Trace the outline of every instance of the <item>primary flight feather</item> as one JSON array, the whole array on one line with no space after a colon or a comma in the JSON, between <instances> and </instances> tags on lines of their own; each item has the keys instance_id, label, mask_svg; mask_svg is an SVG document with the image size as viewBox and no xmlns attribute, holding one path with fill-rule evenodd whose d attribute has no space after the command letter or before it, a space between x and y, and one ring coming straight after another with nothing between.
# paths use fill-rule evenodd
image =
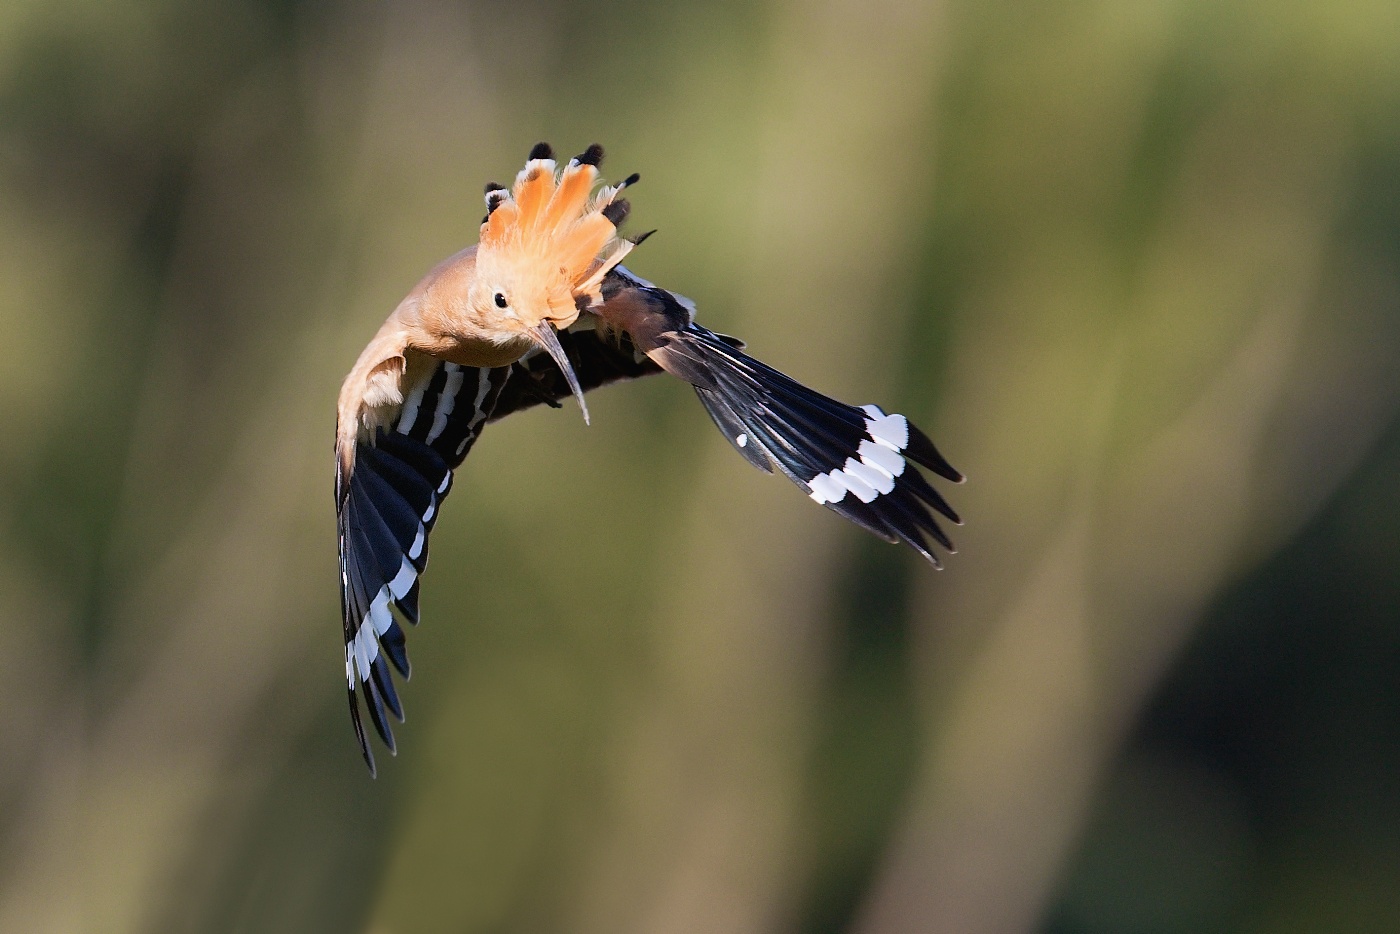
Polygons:
<instances>
[{"instance_id":1,"label":"primary flight feather","mask_svg":"<svg viewBox=\"0 0 1400 934\"><path fill-rule=\"evenodd\" d=\"M455 472L487 423L541 403L556 407L572 394L588 420L584 392L605 384L664 371L690 383L715 424L744 459L765 472L780 471L820 503L889 541L906 543L938 567L929 539L953 550L934 512L957 524L958 516L911 462L955 483L964 479L908 419L871 405L853 407L824 396L745 354L742 342L696 325L694 304L635 275L619 263L645 236L627 239L617 233L630 208L620 194L638 180L636 174L614 186L597 186L602 149L595 144L559 169L548 144L536 145L511 187L489 184L479 242L436 265L400 303L358 358L339 394L335 448L340 584L349 704L361 752L372 774L376 768L359 708L361 693L373 727L392 753L395 745L388 717L404 718L390 665L406 680L409 666L400 619L417 624L419 583L427 558L429 537Z\"/></svg>"}]
</instances>

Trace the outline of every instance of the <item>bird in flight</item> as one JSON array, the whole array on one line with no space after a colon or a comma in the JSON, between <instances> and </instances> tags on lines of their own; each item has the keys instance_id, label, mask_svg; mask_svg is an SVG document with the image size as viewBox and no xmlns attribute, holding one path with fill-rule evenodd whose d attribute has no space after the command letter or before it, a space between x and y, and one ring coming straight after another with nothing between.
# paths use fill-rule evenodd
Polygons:
<instances>
[{"instance_id":1,"label":"bird in flight","mask_svg":"<svg viewBox=\"0 0 1400 934\"><path fill-rule=\"evenodd\" d=\"M634 275L620 261L648 235L626 238L617 232L630 210L622 194L639 176L596 189L603 149L595 144L559 168L547 143L536 144L511 187L487 184L479 242L437 264L404 298L360 355L339 394L335 448L340 586L350 712L362 754L373 775L374 759L360 713L359 693L376 731L391 753L396 749L388 718L404 719L390 665L406 680L410 670L400 618L418 623L420 581L428 555L428 539L457 469L488 423L539 404L557 407L572 394L588 420L585 391L663 371L690 383L712 420L740 455L763 472L780 471L814 500L888 541L906 543L937 567L929 540L954 550L933 513L960 524L957 514L911 462L955 483L964 479L908 419L873 405L852 407L825 396L745 354L743 342L697 325L692 301Z\"/></svg>"}]
</instances>

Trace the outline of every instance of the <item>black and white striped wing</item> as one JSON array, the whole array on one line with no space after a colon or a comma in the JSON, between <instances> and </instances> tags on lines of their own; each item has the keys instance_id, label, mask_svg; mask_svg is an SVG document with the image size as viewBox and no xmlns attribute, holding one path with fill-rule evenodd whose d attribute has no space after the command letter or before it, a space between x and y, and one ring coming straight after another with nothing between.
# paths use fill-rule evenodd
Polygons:
<instances>
[{"instance_id":1,"label":"black and white striped wing","mask_svg":"<svg viewBox=\"0 0 1400 934\"><path fill-rule=\"evenodd\" d=\"M400 617L416 625L418 618L419 581L427 562L429 537L454 475L487 423L542 403L556 406L572 392L549 356L536 353L509 367L478 369L441 361L410 390L393 425L376 433L372 443L360 442L347 488L338 495L340 561L346 673L352 719L364 758L373 773L374 764L357 697L361 691L372 724L392 753L395 747L388 716L404 719L389 666L407 679L410 669ZM660 368L634 350L629 340L602 339L591 327L560 335L584 390L657 372Z\"/></svg>"},{"instance_id":2,"label":"black and white striped wing","mask_svg":"<svg viewBox=\"0 0 1400 934\"><path fill-rule=\"evenodd\" d=\"M419 579L427 562L429 537L442 502L450 490L454 470L460 465L494 410L499 395L510 378L510 368L480 369L443 362L434 367L408 394L394 423L357 445L354 467L344 488L338 490L338 528L346 675L352 719L363 755L372 773L375 767L357 701L358 685L373 725L392 753L395 747L386 713L404 718L388 665L406 679L410 671L403 630L391 607L412 624L418 621Z\"/></svg>"},{"instance_id":3,"label":"black and white striped wing","mask_svg":"<svg viewBox=\"0 0 1400 934\"><path fill-rule=\"evenodd\" d=\"M941 565L929 547L929 537L951 553L953 545L934 517L934 512L959 525L958 515L911 462L955 483L964 477L945 460L926 435L901 414L887 414L876 405L848 406L809 388L744 353L730 341L694 324L673 335L665 352L680 354L692 363L694 389L717 426L740 454L761 470L782 472L816 501L888 541L907 543L937 567Z\"/></svg>"}]
</instances>

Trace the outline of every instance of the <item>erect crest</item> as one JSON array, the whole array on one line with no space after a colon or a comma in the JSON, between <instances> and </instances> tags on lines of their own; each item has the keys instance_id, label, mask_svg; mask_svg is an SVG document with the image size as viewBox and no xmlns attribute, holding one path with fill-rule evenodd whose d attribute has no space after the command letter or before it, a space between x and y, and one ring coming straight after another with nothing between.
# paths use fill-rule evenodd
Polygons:
<instances>
[{"instance_id":1,"label":"erect crest","mask_svg":"<svg viewBox=\"0 0 1400 934\"><path fill-rule=\"evenodd\" d=\"M615 186L605 185L593 194L604 150L596 143L558 170L549 144L536 144L510 190L495 183L486 185L485 197L488 213L482 224L478 252L478 263L507 258L546 270L558 270L576 296L587 296L595 302L601 301L600 288L603 277L628 253L635 243L617 235L617 227L627 216L629 204L617 196L640 177L634 174Z\"/></svg>"}]
</instances>

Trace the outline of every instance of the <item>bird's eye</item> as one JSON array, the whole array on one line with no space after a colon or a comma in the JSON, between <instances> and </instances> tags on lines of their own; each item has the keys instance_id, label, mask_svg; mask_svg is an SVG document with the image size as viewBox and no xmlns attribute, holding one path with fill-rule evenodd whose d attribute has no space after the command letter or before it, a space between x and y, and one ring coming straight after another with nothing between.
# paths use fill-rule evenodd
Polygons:
<instances>
[{"instance_id":1,"label":"bird's eye","mask_svg":"<svg viewBox=\"0 0 1400 934\"><path fill-rule=\"evenodd\" d=\"M494 296L495 305L499 308L506 308L508 304L507 300L503 293L496 292Z\"/></svg>"}]
</instances>

